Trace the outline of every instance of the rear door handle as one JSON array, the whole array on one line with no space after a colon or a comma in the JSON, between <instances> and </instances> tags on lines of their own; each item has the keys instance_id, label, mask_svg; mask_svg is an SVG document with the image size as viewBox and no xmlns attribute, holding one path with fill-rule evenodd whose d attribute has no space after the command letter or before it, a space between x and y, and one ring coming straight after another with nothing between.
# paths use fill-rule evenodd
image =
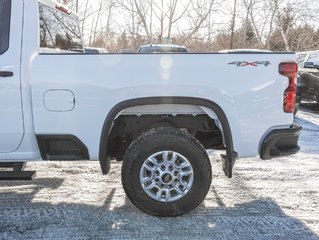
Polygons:
<instances>
[{"instance_id":1,"label":"rear door handle","mask_svg":"<svg viewBox=\"0 0 319 240\"><path fill-rule=\"evenodd\" d=\"M0 77L12 77L13 76L13 72L7 71L0 71Z\"/></svg>"}]
</instances>

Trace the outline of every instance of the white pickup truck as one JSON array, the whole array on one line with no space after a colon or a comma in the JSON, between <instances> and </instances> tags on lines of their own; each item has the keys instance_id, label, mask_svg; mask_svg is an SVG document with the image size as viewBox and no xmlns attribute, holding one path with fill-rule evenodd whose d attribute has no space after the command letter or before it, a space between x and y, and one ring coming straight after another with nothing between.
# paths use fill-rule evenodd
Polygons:
<instances>
[{"instance_id":1,"label":"white pickup truck","mask_svg":"<svg viewBox=\"0 0 319 240\"><path fill-rule=\"evenodd\" d=\"M210 187L212 175L207 149L216 149L225 152L221 156L223 169L227 177L232 177L232 170L237 158L259 157L267 159L298 153L298 138L302 128L293 124L297 69L295 53L243 52L194 54L84 54L72 50L83 49L78 23L78 17L65 7L50 0L0 0L0 163L55 160L99 160L103 175L109 172L111 159L123 161L122 181L126 194L135 206L148 213L160 216L175 216L188 212L198 206L204 199Z\"/></svg>"}]
</instances>

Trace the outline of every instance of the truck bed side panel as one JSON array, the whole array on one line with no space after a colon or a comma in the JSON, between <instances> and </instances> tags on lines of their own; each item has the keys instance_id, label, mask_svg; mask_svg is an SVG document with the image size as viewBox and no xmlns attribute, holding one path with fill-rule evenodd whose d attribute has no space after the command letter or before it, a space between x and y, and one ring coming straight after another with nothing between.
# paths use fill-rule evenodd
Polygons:
<instances>
[{"instance_id":1,"label":"truck bed side panel","mask_svg":"<svg viewBox=\"0 0 319 240\"><path fill-rule=\"evenodd\" d=\"M158 55L154 54L146 55L128 54L84 55L80 54L60 55L48 54L35 56L32 66L32 94L35 130L36 134L71 134L76 136L88 147L91 160L98 158L100 136L104 121L110 109L120 102L131 99L150 97L175 96L203 98L214 102L220 106L226 114L232 131L234 150L242 157L249 157L257 155L261 138L273 127L284 127L293 122L293 114L283 113L283 94L288 85L288 79L278 74L278 66L281 61L294 61L296 57L292 54L186 54ZM48 111L44 105L44 96L46 92L52 90L66 90L74 93L75 106L71 111Z\"/></svg>"}]
</instances>

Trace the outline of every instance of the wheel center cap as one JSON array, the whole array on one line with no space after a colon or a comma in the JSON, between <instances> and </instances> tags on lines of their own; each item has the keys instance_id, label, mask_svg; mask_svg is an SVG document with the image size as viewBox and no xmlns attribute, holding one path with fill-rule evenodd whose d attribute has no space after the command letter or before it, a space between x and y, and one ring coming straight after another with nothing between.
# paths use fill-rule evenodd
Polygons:
<instances>
[{"instance_id":1,"label":"wheel center cap","mask_svg":"<svg viewBox=\"0 0 319 240\"><path fill-rule=\"evenodd\" d=\"M162 177L162 181L165 183L170 183L172 180L172 176L169 174L164 174Z\"/></svg>"}]
</instances>

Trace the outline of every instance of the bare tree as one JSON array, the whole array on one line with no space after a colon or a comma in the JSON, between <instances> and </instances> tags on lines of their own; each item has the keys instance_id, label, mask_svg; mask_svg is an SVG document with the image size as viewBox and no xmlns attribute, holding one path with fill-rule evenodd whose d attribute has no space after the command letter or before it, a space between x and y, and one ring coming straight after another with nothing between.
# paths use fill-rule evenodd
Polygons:
<instances>
[{"instance_id":1,"label":"bare tree","mask_svg":"<svg viewBox=\"0 0 319 240\"><path fill-rule=\"evenodd\" d=\"M150 8L149 3L151 2L147 1L139 0L134 0L134 3L136 11L139 17L140 21L141 22L145 32L148 40L151 41L152 37L149 30L149 26L147 24L147 20L146 20L148 12L149 12Z\"/></svg>"},{"instance_id":2,"label":"bare tree","mask_svg":"<svg viewBox=\"0 0 319 240\"><path fill-rule=\"evenodd\" d=\"M213 46L232 48L242 48L253 47L270 49L275 45L285 50L302 49L306 46L315 47L316 35L316 23L319 18L315 12L319 9L319 5L314 2L299 0L231 0L122 0L98 0L94 1L84 0L57 0L78 12L80 19L80 26L86 43L93 45L117 47L121 45L135 49L141 44L157 42L172 42L189 46L196 46L208 49ZM214 44L215 40L224 42ZM117 45L116 40L122 43ZM298 32L299 36L293 36Z\"/></svg>"},{"instance_id":3,"label":"bare tree","mask_svg":"<svg viewBox=\"0 0 319 240\"><path fill-rule=\"evenodd\" d=\"M238 1L234 0L234 6L232 14L231 30L230 45L230 49L233 49L234 34L235 28L235 21L237 9L237 2Z\"/></svg>"},{"instance_id":4,"label":"bare tree","mask_svg":"<svg viewBox=\"0 0 319 240\"><path fill-rule=\"evenodd\" d=\"M263 41L263 37L265 26L267 23L267 19L263 18L260 18L261 14L261 13L265 13L265 6L263 2L259 0L243 0L244 5L245 9L247 12L246 18L246 22L250 21L253 27L258 40L259 45L259 49L264 47Z\"/></svg>"},{"instance_id":5,"label":"bare tree","mask_svg":"<svg viewBox=\"0 0 319 240\"><path fill-rule=\"evenodd\" d=\"M181 39L182 42L185 42L194 36L194 34L198 33L198 31L204 27L203 25L206 21L212 10L215 3L215 0L192 0L190 3L190 9L187 10L187 14L190 21L190 26L189 30Z\"/></svg>"}]
</instances>

